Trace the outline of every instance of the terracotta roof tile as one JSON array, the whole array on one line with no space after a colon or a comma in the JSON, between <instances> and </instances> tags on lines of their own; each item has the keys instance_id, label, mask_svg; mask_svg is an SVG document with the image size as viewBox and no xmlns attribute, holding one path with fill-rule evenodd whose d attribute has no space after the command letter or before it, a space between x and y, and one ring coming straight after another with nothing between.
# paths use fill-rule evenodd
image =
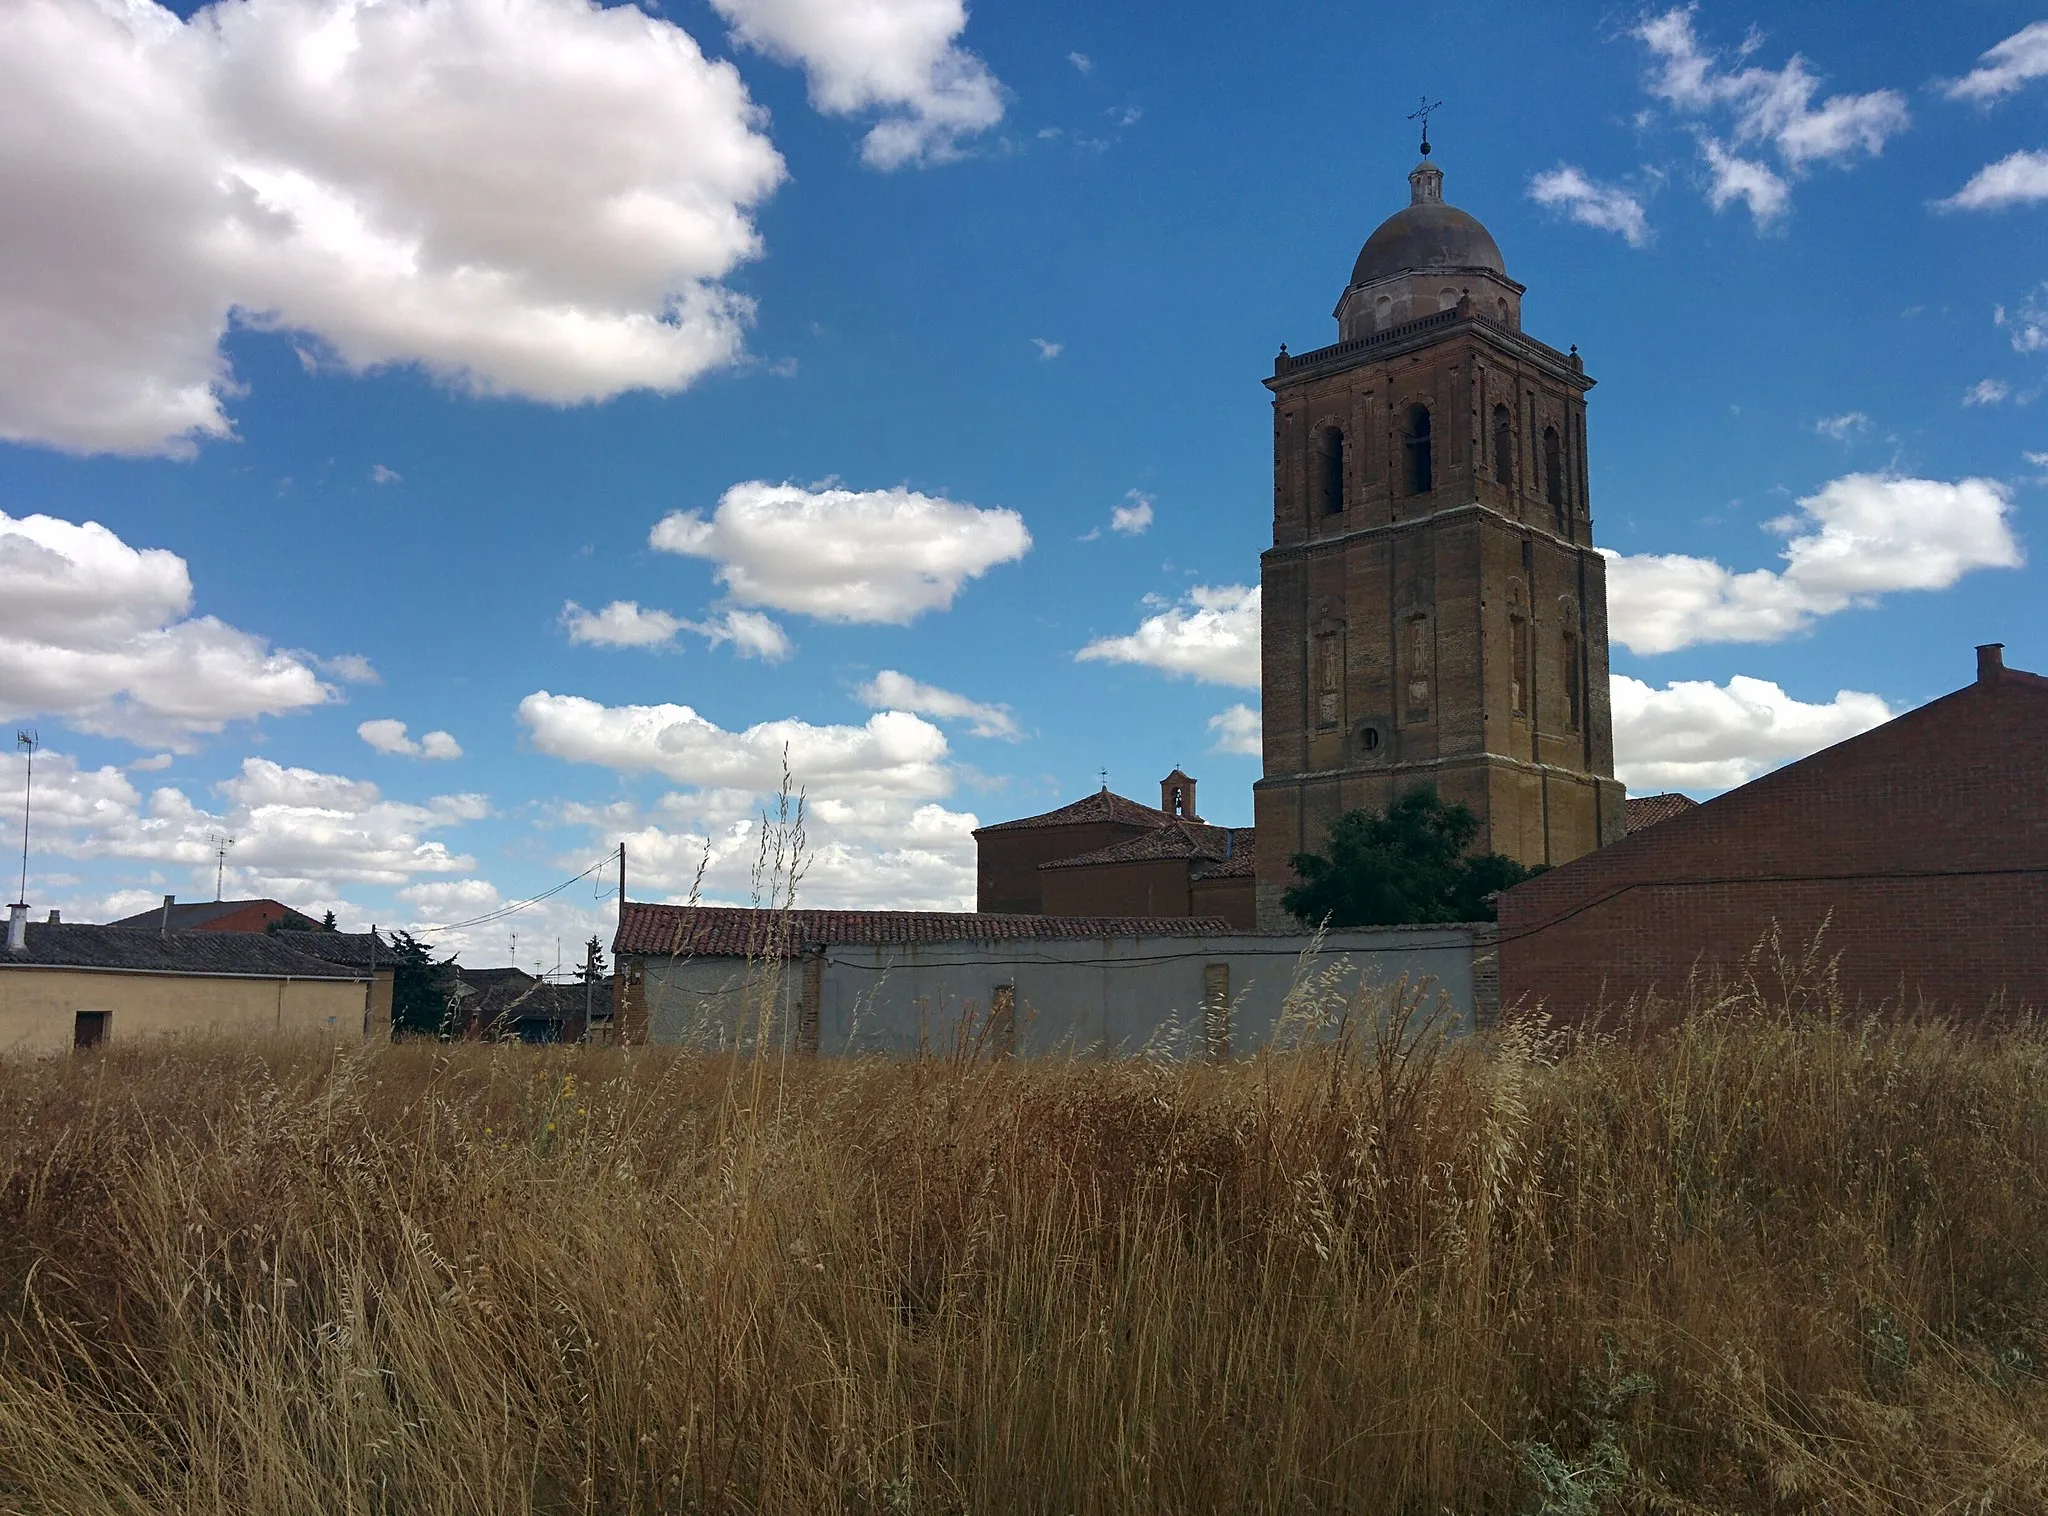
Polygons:
<instances>
[{"instance_id":1,"label":"terracotta roof tile","mask_svg":"<svg viewBox=\"0 0 2048 1516\"><path fill-rule=\"evenodd\" d=\"M1233 930L1222 918L1072 917L997 913L796 909L786 912L730 907L628 903L613 945L614 953L650 956L787 956L820 945L1040 939L1077 939L1137 935L1190 937Z\"/></svg>"},{"instance_id":2,"label":"terracotta roof tile","mask_svg":"<svg viewBox=\"0 0 2048 1516\"><path fill-rule=\"evenodd\" d=\"M1630 834L1673 818L1697 807L1700 803L1680 793L1663 793L1654 795L1628 798L1626 804L1626 828Z\"/></svg>"},{"instance_id":3,"label":"terracotta roof tile","mask_svg":"<svg viewBox=\"0 0 2048 1516\"><path fill-rule=\"evenodd\" d=\"M1111 822L1147 828L1162 826L1176 819L1165 812L1102 789L1077 801L1042 814L992 824L976 829L974 835L1007 830Z\"/></svg>"},{"instance_id":4,"label":"terracotta roof tile","mask_svg":"<svg viewBox=\"0 0 2048 1516\"><path fill-rule=\"evenodd\" d=\"M1209 860L1219 864L1234 861L1241 850L1249 857L1255 832L1252 828L1226 828L1172 820L1154 830L1071 858L1054 860L1039 865L1040 870L1161 859Z\"/></svg>"}]
</instances>

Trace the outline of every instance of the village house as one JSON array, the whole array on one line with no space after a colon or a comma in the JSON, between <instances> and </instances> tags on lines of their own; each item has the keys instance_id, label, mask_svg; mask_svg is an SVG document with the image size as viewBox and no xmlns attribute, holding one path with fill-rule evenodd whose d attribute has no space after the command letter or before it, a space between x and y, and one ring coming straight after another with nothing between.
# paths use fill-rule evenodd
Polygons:
<instances>
[{"instance_id":1,"label":"village house","mask_svg":"<svg viewBox=\"0 0 2048 1516\"><path fill-rule=\"evenodd\" d=\"M0 948L0 1052L43 1054L174 1034L316 1035L360 1042L373 1035L372 982L368 973L305 955L261 932L162 932L129 928L28 921L26 906L12 906L4 950Z\"/></svg>"}]
</instances>

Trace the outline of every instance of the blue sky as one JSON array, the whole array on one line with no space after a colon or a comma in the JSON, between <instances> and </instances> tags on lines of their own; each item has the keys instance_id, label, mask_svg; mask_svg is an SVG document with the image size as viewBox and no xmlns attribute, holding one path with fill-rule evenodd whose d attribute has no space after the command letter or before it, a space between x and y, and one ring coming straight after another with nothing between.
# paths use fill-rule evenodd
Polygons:
<instances>
[{"instance_id":1,"label":"blue sky","mask_svg":"<svg viewBox=\"0 0 2048 1516\"><path fill-rule=\"evenodd\" d=\"M784 746L811 799L811 904L970 906L973 824L1051 807L1099 782L1141 798L1176 763L1198 775L1209 820L1250 822L1258 556L1270 533L1269 367L1277 345L1320 346L1360 241L1406 200L1417 97L1445 98L1433 131L1449 199L1485 220L1527 294L1526 328L1588 362L1595 540L1613 553L1617 746L1631 789L1712 792L1965 683L1975 642L2003 640L2014 665L2048 668L2030 528L2048 482L2048 23L2038 6L1433 6L1420 50L1413 14L1363 5L1154 7L732 0L606 12L560 0L230 0L202 11L21 0L0 21L0 712L42 734L28 900L87 920L213 889L209 835L234 835L226 885L364 922L439 927L541 891L628 838L638 898L704 893L741 901ZM527 913L439 937L474 963L552 957L610 914L587 881Z\"/></svg>"}]
</instances>

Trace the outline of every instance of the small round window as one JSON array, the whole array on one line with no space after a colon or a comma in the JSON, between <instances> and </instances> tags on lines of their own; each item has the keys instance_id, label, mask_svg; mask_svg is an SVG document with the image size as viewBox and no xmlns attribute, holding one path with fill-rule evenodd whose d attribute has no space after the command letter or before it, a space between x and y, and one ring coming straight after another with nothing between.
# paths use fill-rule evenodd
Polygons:
<instances>
[{"instance_id":1,"label":"small round window","mask_svg":"<svg viewBox=\"0 0 2048 1516\"><path fill-rule=\"evenodd\" d=\"M1368 724L1359 728L1357 738L1360 750L1367 754L1378 753L1382 743L1382 734L1376 726Z\"/></svg>"}]
</instances>

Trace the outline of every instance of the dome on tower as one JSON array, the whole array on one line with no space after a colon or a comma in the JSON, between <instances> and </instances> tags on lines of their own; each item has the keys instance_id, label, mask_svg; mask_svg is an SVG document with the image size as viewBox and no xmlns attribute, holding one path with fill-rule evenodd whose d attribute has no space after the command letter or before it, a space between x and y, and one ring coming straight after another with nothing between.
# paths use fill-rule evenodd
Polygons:
<instances>
[{"instance_id":1,"label":"dome on tower","mask_svg":"<svg viewBox=\"0 0 2048 1516\"><path fill-rule=\"evenodd\" d=\"M1442 172L1425 159L1410 175L1411 204L1382 223L1365 242L1350 277L1353 286L1402 273L1435 269L1483 269L1505 277L1504 261L1495 240L1475 217L1442 201Z\"/></svg>"}]
</instances>

